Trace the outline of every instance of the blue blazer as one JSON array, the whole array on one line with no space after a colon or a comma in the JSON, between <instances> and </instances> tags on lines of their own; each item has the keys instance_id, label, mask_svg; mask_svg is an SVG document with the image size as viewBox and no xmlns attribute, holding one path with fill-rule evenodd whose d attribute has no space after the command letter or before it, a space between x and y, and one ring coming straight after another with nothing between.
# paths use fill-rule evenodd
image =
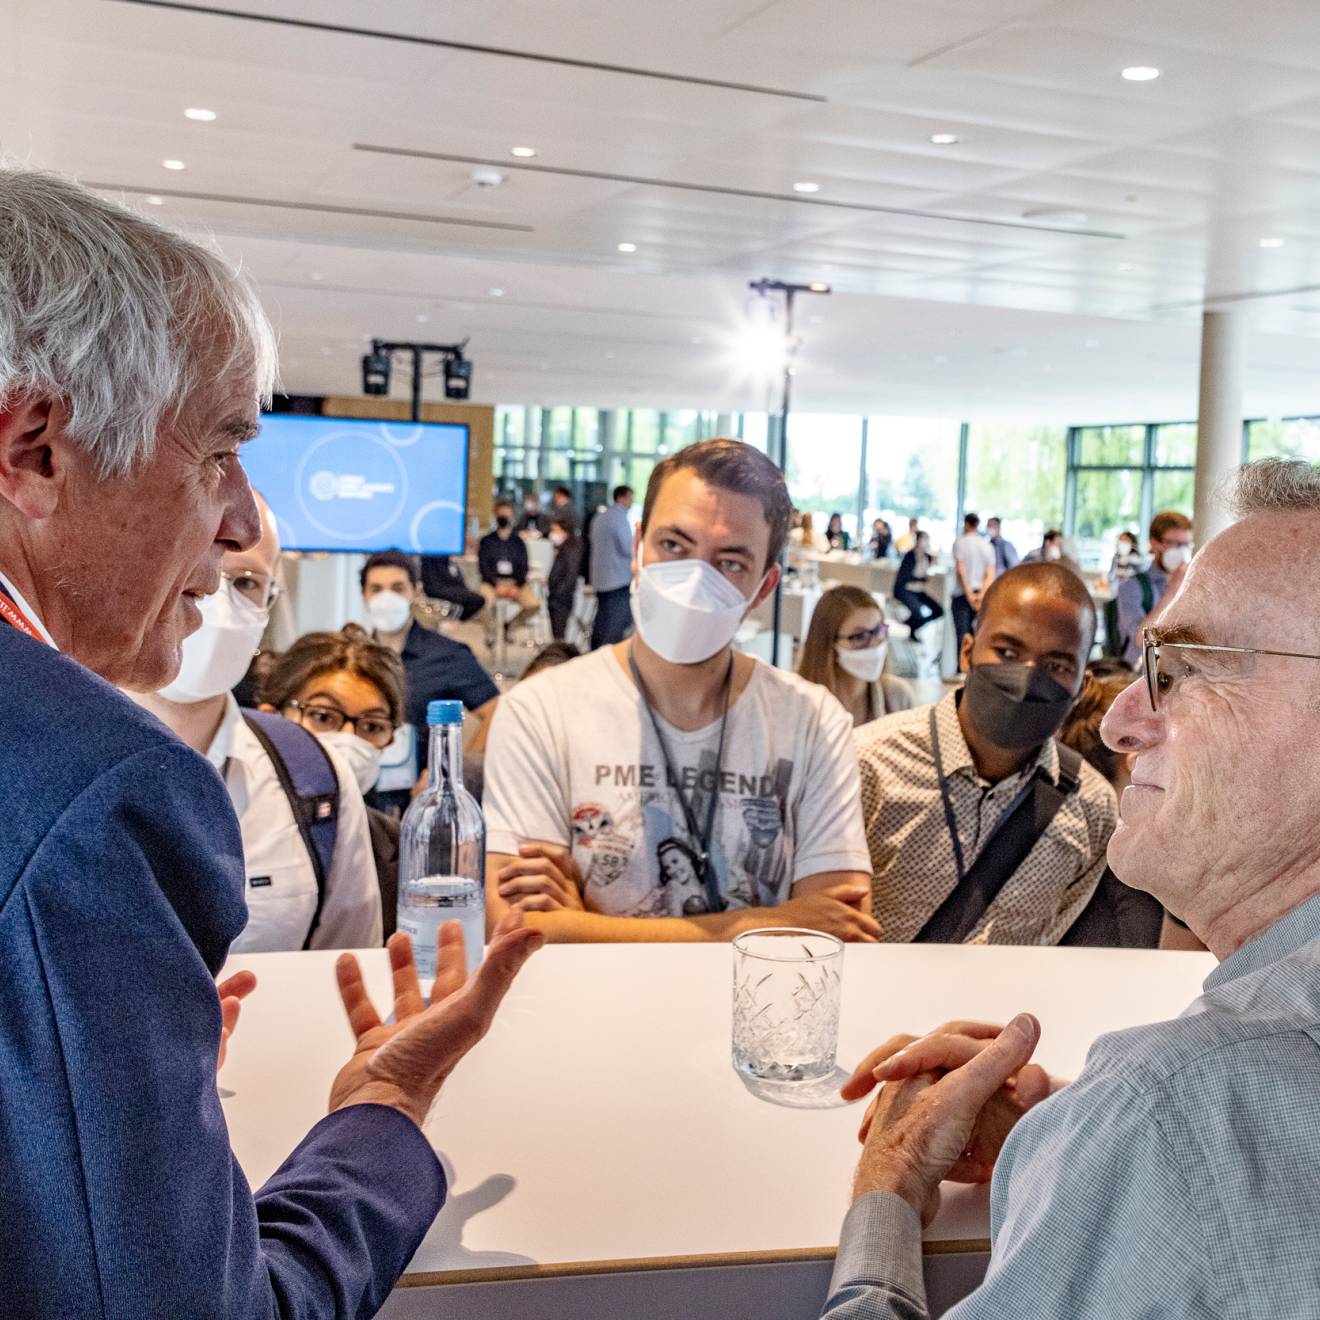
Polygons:
<instances>
[{"instance_id":1,"label":"blue blazer","mask_svg":"<svg viewBox=\"0 0 1320 1320\"><path fill-rule=\"evenodd\" d=\"M381 1306L444 1200L445 1184L438 1160L417 1127L392 1108L355 1106L324 1118L254 1197L231 1151L215 1079L220 1021L214 977L246 919L240 834L226 791L212 768L147 714L76 662L0 623L0 1073L0 1310L15 1317L201 1320L208 1317L369 1317Z\"/></svg>"}]
</instances>

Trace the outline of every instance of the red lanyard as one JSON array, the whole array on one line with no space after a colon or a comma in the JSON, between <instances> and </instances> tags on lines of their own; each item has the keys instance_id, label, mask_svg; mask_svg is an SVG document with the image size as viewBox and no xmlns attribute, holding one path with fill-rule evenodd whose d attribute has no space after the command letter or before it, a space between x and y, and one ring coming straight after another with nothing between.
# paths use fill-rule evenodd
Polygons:
<instances>
[{"instance_id":1,"label":"red lanyard","mask_svg":"<svg viewBox=\"0 0 1320 1320\"><path fill-rule=\"evenodd\" d=\"M21 633L40 641L44 641L34 625L20 609L3 584L0 584L0 619L17 629Z\"/></svg>"}]
</instances>

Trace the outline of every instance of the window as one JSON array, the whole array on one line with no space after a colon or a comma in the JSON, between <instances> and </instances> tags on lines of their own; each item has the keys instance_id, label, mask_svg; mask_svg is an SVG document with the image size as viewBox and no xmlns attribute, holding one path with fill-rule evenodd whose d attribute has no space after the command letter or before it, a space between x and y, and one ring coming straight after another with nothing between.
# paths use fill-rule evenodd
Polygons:
<instances>
[{"instance_id":1,"label":"window","mask_svg":"<svg viewBox=\"0 0 1320 1320\"><path fill-rule=\"evenodd\" d=\"M1155 463L1156 467L1178 467L1195 468L1197 453L1197 427L1195 423L1162 424L1156 427Z\"/></svg>"},{"instance_id":2,"label":"window","mask_svg":"<svg viewBox=\"0 0 1320 1320\"><path fill-rule=\"evenodd\" d=\"M907 518L916 516L930 533L934 548L948 548L954 539L961 424L958 420L870 416L867 429L867 484L863 505L863 525L866 529L877 516L889 522L897 539L905 533Z\"/></svg>"},{"instance_id":3,"label":"window","mask_svg":"<svg viewBox=\"0 0 1320 1320\"><path fill-rule=\"evenodd\" d=\"M970 423L966 473L965 510L979 512L983 529L988 518L1000 517L1004 536L1022 555L1039 546L1046 530L1063 526L1067 441L1067 428L1006 422Z\"/></svg>"},{"instance_id":4,"label":"window","mask_svg":"<svg viewBox=\"0 0 1320 1320\"><path fill-rule=\"evenodd\" d=\"M795 414L790 416L787 477L794 504L802 510L812 512L815 529L824 533L830 514L841 513L844 528L854 540L857 536L856 507L860 473L862 424L859 416L816 414Z\"/></svg>"},{"instance_id":5,"label":"window","mask_svg":"<svg viewBox=\"0 0 1320 1320\"><path fill-rule=\"evenodd\" d=\"M1145 459L1146 427L1142 425L1125 426L1084 427L1079 429L1077 463L1082 466L1123 467L1144 465Z\"/></svg>"},{"instance_id":6,"label":"window","mask_svg":"<svg viewBox=\"0 0 1320 1320\"><path fill-rule=\"evenodd\" d=\"M1272 457L1305 459L1310 462L1320 462L1320 418L1294 418L1283 420L1261 420L1249 422L1247 429L1247 453L1249 461Z\"/></svg>"}]
</instances>

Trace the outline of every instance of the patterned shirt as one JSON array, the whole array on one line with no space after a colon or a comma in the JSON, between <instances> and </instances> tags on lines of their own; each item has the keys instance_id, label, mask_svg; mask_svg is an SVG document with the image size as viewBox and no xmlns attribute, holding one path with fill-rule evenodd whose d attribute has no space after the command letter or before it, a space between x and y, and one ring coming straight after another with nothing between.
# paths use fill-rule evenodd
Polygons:
<instances>
[{"instance_id":1,"label":"patterned shirt","mask_svg":"<svg viewBox=\"0 0 1320 1320\"><path fill-rule=\"evenodd\" d=\"M857 729L855 737L860 764L863 813L873 875L873 914L891 942L910 942L957 884L955 853L943 807L930 731L930 706L890 715ZM1091 898L1104 870L1106 847L1118 819L1114 791L1097 771L1083 762L1079 790L1067 798L1032 849L984 913L967 943L1057 944ZM948 694L935 708L942 762L967 869L1039 765L1057 784L1059 764L1056 743L1049 739L1022 772L994 785L979 778L957 717L957 693Z\"/></svg>"},{"instance_id":2,"label":"patterned shirt","mask_svg":"<svg viewBox=\"0 0 1320 1320\"><path fill-rule=\"evenodd\" d=\"M1179 1019L1101 1037L1091 1049L1081 1077L1024 1117L1009 1137L995 1170L992 1189L993 1258L983 1286L946 1313L947 1320L1113 1320L1116 1316L1184 1320L1315 1317L1320 1311L1320 911L1318 894L1225 960L1205 981L1205 993ZM830 1320L926 1320L919 1220L907 1203L889 1193L871 1193L857 1200L845 1222L825 1316Z\"/></svg>"}]
</instances>

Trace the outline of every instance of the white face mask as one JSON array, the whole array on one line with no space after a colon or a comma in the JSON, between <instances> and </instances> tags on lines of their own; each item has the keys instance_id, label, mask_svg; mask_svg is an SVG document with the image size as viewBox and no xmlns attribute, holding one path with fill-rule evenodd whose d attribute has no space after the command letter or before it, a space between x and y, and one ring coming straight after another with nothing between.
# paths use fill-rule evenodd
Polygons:
<instances>
[{"instance_id":1,"label":"white face mask","mask_svg":"<svg viewBox=\"0 0 1320 1320\"><path fill-rule=\"evenodd\" d=\"M875 646L862 650L848 649L836 644L835 649L837 662L844 672L857 679L870 683L877 681L883 670L887 653L887 642L881 642Z\"/></svg>"},{"instance_id":2,"label":"white face mask","mask_svg":"<svg viewBox=\"0 0 1320 1320\"><path fill-rule=\"evenodd\" d=\"M1060 559L1062 555L1062 549L1056 544L1050 544L1044 548L1044 559L1047 561L1056 561Z\"/></svg>"},{"instance_id":3,"label":"white face mask","mask_svg":"<svg viewBox=\"0 0 1320 1320\"><path fill-rule=\"evenodd\" d=\"M345 728L333 733L317 735L323 743L340 755L350 769L361 792L365 795L374 787L379 776L384 749L375 747Z\"/></svg>"},{"instance_id":4,"label":"white face mask","mask_svg":"<svg viewBox=\"0 0 1320 1320\"><path fill-rule=\"evenodd\" d=\"M689 559L669 561L643 566L632 583L630 605L638 633L648 647L670 663L693 664L709 659L730 644L751 602L719 572L704 560Z\"/></svg>"},{"instance_id":5,"label":"white face mask","mask_svg":"<svg viewBox=\"0 0 1320 1320\"><path fill-rule=\"evenodd\" d=\"M410 620L412 607L410 600L393 591L381 591L366 600L366 612L374 630L386 633L396 633L401 631Z\"/></svg>"},{"instance_id":6,"label":"white face mask","mask_svg":"<svg viewBox=\"0 0 1320 1320\"><path fill-rule=\"evenodd\" d=\"M1176 546L1165 549L1162 553L1160 559L1161 565L1166 573L1172 573L1183 564L1188 563L1193 556L1194 550L1192 546Z\"/></svg>"},{"instance_id":7,"label":"white face mask","mask_svg":"<svg viewBox=\"0 0 1320 1320\"><path fill-rule=\"evenodd\" d=\"M183 641L180 671L171 684L160 690L159 696L179 704L194 704L230 691L246 673L266 627L269 612L250 605L237 603L225 582L218 592L203 599L199 606L202 618L202 626Z\"/></svg>"},{"instance_id":8,"label":"white face mask","mask_svg":"<svg viewBox=\"0 0 1320 1320\"><path fill-rule=\"evenodd\" d=\"M558 528L553 528L548 535L548 539L554 547L559 547L566 541L567 537L565 532Z\"/></svg>"}]
</instances>

